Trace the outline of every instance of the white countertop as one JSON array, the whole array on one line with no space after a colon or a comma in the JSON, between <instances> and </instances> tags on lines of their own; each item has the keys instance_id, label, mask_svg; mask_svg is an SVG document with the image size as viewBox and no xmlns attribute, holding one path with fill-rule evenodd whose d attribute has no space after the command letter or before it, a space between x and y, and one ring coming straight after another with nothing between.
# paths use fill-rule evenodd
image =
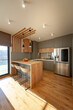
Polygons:
<instances>
[{"instance_id":1,"label":"white countertop","mask_svg":"<svg viewBox=\"0 0 73 110\"><path fill-rule=\"evenodd\" d=\"M39 59L34 59L32 60L39 61L55 61L51 59L45 59L41 58Z\"/></svg>"}]
</instances>

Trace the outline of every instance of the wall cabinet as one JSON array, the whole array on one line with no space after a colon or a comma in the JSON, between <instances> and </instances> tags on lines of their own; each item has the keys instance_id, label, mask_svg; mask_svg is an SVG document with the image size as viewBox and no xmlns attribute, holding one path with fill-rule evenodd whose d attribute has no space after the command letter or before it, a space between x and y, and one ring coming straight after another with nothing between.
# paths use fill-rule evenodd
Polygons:
<instances>
[{"instance_id":1,"label":"wall cabinet","mask_svg":"<svg viewBox=\"0 0 73 110\"><path fill-rule=\"evenodd\" d=\"M29 47L30 42L32 46L32 41L28 39L23 39L23 46L24 44L23 52L32 52L32 47L33 46Z\"/></svg>"},{"instance_id":2,"label":"wall cabinet","mask_svg":"<svg viewBox=\"0 0 73 110\"><path fill-rule=\"evenodd\" d=\"M50 52L54 52L54 48L41 48L43 49L39 49L39 53L45 53Z\"/></svg>"},{"instance_id":3,"label":"wall cabinet","mask_svg":"<svg viewBox=\"0 0 73 110\"><path fill-rule=\"evenodd\" d=\"M32 52L32 47L33 46L29 47L30 42L32 46L32 41L29 39L23 39L23 43L25 48L22 48L22 40L21 39L12 37L12 52L28 52ZM24 51L22 51L22 50L23 50Z\"/></svg>"}]
</instances>

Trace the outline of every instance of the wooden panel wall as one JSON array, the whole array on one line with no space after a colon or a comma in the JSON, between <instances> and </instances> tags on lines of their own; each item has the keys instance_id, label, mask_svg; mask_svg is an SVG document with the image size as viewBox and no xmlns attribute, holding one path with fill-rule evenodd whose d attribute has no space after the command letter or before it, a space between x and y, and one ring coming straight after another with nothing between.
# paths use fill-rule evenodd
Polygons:
<instances>
[{"instance_id":1,"label":"wooden panel wall","mask_svg":"<svg viewBox=\"0 0 73 110\"><path fill-rule=\"evenodd\" d=\"M43 77L43 62L38 62L40 63L36 63L31 65L30 76L31 77L30 82L30 87L33 88L34 88L37 83L39 83L40 79L41 81Z\"/></svg>"},{"instance_id":2,"label":"wooden panel wall","mask_svg":"<svg viewBox=\"0 0 73 110\"><path fill-rule=\"evenodd\" d=\"M21 52L21 39L13 37L12 38L12 52Z\"/></svg>"}]
</instances>

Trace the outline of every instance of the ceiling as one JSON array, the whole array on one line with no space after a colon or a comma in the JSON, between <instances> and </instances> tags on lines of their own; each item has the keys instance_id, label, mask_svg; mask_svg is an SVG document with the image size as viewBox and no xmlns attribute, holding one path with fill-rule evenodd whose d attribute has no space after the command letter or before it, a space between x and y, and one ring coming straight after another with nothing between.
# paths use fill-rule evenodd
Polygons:
<instances>
[{"instance_id":1,"label":"ceiling","mask_svg":"<svg viewBox=\"0 0 73 110\"><path fill-rule=\"evenodd\" d=\"M73 0L26 0L26 8L22 8L22 0L0 0L0 31L3 31L8 33L12 35L19 31L20 30L25 27L25 28L29 28L30 27L36 30L36 34L33 35L29 37L31 39L39 42L42 41L55 38L55 37L59 37L64 35L73 33ZM11 21L11 23L12 24L8 25L8 19L12 20ZM46 28L44 30L43 25L44 24L46 24ZM50 33L54 33L54 36L51 36ZM40 40L39 38L40 36Z\"/></svg>"}]
</instances>

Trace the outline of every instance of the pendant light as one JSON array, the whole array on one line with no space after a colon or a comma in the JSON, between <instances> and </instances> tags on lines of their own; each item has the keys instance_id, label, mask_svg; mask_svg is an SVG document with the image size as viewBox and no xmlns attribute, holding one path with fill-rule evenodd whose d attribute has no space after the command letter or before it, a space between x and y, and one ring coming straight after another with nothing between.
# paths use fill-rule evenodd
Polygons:
<instances>
[{"instance_id":1,"label":"pendant light","mask_svg":"<svg viewBox=\"0 0 73 110\"><path fill-rule=\"evenodd\" d=\"M32 47L31 41L29 44L29 47Z\"/></svg>"},{"instance_id":2,"label":"pendant light","mask_svg":"<svg viewBox=\"0 0 73 110\"><path fill-rule=\"evenodd\" d=\"M25 48L24 43L22 47L23 48Z\"/></svg>"}]
</instances>

